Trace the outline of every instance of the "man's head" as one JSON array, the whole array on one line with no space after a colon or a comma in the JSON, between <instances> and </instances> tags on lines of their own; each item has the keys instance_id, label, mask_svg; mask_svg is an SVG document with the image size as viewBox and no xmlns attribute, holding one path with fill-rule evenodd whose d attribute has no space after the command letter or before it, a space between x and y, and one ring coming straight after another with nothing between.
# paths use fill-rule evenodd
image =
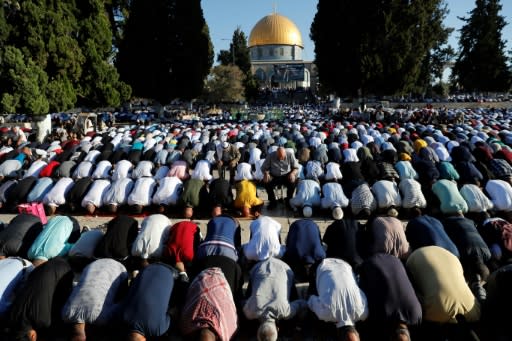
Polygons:
<instances>
[{"instance_id":1,"label":"man's head","mask_svg":"<svg viewBox=\"0 0 512 341\"><path fill-rule=\"evenodd\" d=\"M333 219L338 220L344 219L343 218L344 214L343 213L343 209L342 211L341 207L337 206L332 211L332 213Z\"/></svg>"},{"instance_id":2,"label":"man's head","mask_svg":"<svg viewBox=\"0 0 512 341\"><path fill-rule=\"evenodd\" d=\"M358 341L360 340L359 335L356 329L352 326L346 326L339 329L338 328L339 340L342 341Z\"/></svg>"},{"instance_id":3,"label":"man's head","mask_svg":"<svg viewBox=\"0 0 512 341\"><path fill-rule=\"evenodd\" d=\"M281 146L276 150L277 158L280 160L284 160L286 157L286 151L284 147L282 146Z\"/></svg>"},{"instance_id":4,"label":"man's head","mask_svg":"<svg viewBox=\"0 0 512 341\"><path fill-rule=\"evenodd\" d=\"M217 339L215 333L210 330L211 329L206 328L202 328L199 333L198 338L199 341L214 341Z\"/></svg>"},{"instance_id":5,"label":"man's head","mask_svg":"<svg viewBox=\"0 0 512 341\"><path fill-rule=\"evenodd\" d=\"M303 209L303 216L306 218L310 218L312 215L313 210L312 209L310 206L304 206Z\"/></svg>"},{"instance_id":6,"label":"man's head","mask_svg":"<svg viewBox=\"0 0 512 341\"><path fill-rule=\"evenodd\" d=\"M258 341L276 341L278 337L278 333L276 324L272 321L264 321L259 327L257 333L257 337Z\"/></svg>"}]
</instances>

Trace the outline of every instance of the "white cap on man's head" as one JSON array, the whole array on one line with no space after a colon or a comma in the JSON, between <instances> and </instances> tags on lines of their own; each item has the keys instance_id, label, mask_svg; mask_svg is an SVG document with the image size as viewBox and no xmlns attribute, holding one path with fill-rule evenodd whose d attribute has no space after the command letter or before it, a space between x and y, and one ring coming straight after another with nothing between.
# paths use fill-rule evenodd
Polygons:
<instances>
[{"instance_id":1,"label":"white cap on man's head","mask_svg":"<svg viewBox=\"0 0 512 341\"><path fill-rule=\"evenodd\" d=\"M344 219L343 218L344 214L342 208L338 206L332 210L332 215L333 219L338 220Z\"/></svg>"},{"instance_id":2,"label":"white cap on man's head","mask_svg":"<svg viewBox=\"0 0 512 341\"><path fill-rule=\"evenodd\" d=\"M312 215L312 208L309 206L304 206L303 209L303 216L306 218L310 218Z\"/></svg>"}]
</instances>

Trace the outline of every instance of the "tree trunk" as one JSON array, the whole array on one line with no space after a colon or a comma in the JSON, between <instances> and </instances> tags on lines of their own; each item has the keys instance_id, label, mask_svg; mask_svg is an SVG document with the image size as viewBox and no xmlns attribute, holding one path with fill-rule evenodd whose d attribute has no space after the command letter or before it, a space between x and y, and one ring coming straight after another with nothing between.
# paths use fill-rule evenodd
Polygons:
<instances>
[{"instance_id":1,"label":"tree trunk","mask_svg":"<svg viewBox=\"0 0 512 341\"><path fill-rule=\"evenodd\" d=\"M36 133L36 140L38 143L42 143L49 134L50 136L52 129L51 116L52 115L48 114L46 115L36 116L32 117L34 118L33 127L35 129Z\"/></svg>"}]
</instances>

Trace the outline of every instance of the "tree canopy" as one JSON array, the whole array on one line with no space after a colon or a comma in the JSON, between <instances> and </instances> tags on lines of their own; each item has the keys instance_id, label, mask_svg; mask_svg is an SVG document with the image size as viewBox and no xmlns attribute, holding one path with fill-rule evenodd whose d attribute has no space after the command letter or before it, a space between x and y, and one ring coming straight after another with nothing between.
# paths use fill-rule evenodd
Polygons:
<instances>
[{"instance_id":1,"label":"tree canopy","mask_svg":"<svg viewBox=\"0 0 512 341\"><path fill-rule=\"evenodd\" d=\"M116 59L116 64L123 80L132 86L134 95L140 97L154 98L162 103L167 103L176 98L189 100L199 96L202 92L204 85L204 81L210 70L213 63L213 48L210 40L208 27L205 21L199 0L132 0L129 17L125 24L123 38L119 46L119 52Z\"/></svg>"},{"instance_id":2,"label":"tree canopy","mask_svg":"<svg viewBox=\"0 0 512 341\"><path fill-rule=\"evenodd\" d=\"M243 83L245 76L238 66L234 65L218 65L212 69L212 71L207 81L205 89L205 96L207 101L211 103L232 103L244 101L244 88Z\"/></svg>"},{"instance_id":3,"label":"tree canopy","mask_svg":"<svg viewBox=\"0 0 512 341\"><path fill-rule=\"evenodd\" d=\"M109 60L112 50L112 38L108 18L101 0L67 1L29 0L21 2L8 0L0 9L0 87L0 112L24 112L44 115L50 111L60 111L69 109L78 104L117 106L130 96L130 88L120 81L116 70Z\"/></svg>"},{"instance_id":4,"label":"tree canopy","mask_svg":"<svg viewBox=\"0 0 512 341\"><path fill-rule=\"evenodd\" d=\"M452 81L460 88L466 91L508 91L511 85L512 75L507 62L505 43L502 38L502 31L506 24L504 18L500 13L502 7L499 0L476 0L474 9L469 12L469 17L461 18L465 23L460 30L460 51L452 71Z\"/></svg>"},{"instance_id":5,"label":"tree canopy","mask_svg":"<svg viewBox=\"0 0 512 341\"><path fill-rule=\"evenodd\" d=\"M397 0L362 0L358 1L344 0L337 1L319 0L316 14L311 27L310 35L315 44L316 63L320 81L323 87L340 95L349 96L361 96L369 93L381 95L386 95L416 91L421 77L426 75L421 70L430 57L433 47L440 47L440 42L446 41L447 31L442 22L446 14L446 8L442 0L409 1Z\"/></svg>"}]
</instances>

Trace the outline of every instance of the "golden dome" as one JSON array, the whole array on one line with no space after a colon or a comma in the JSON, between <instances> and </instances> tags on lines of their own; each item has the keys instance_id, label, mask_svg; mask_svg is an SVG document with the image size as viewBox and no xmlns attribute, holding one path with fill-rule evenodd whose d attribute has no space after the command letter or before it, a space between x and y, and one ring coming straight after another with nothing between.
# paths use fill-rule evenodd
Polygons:
<instances>
[{"instance_id":1,"label":"golden dome","mask_svg":"<svg viewBox=\"0 0 512 341\"><path fill-rule=\"evenodd\" d=\"M261 45L297 45L303 48L302 37L300 31L292 21L286 17L275 13L273 13L264 17L255 25L250 34L248 43L249 47Z\"/></svg>"}]
</instances>

